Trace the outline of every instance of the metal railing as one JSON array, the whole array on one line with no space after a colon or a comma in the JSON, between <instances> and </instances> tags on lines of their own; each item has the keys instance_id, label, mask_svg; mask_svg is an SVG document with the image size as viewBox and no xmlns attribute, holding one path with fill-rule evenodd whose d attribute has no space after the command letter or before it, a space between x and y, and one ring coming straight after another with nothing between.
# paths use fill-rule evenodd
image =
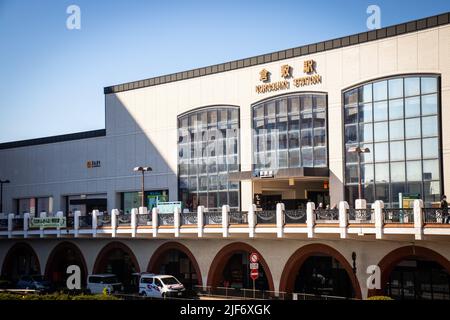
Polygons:
<instances>
[{"instance_id":1,"label":"metal railing","mask_svg":"<svg viewBox=\"0 0 450 320\"><path fill-rule=\"evenodd\" d=\"M136 217L136 222L137 226L152 226L152 214L150 213L146 213L148 214L137 214Z\"/></svg>"},{"instance_id":2,"label":"metal railing","mask_svg":"<svg viewBox=\"0 0 450 320\"><path fill-rule=\"evenodd\" d=\"M210 211L208 212L204 212L204 224L207 225L222 224L222 212L220 211Z\"/></svg>"},{"instance_id":3,"label":"metal railing","mask_svg":"<svg viewBox=\"0 0 450 320\"><path fill-rule=\"evenodd\" d=\"M349 222L354 223L374 223L375 219L374 214L374 210L370 208L362 209L358 209L350 208L348 211L348 218Z\"/></svg>"},{"instance_id":4,"label":"metal railing","mask_svg":"<svg viewBox=\"0 0 450 320\"><path fill-rule=\"evenodd\" d=\"M130 226L131 224L131 214L119 214L117 217L117 225L120 226Z\"/></svg>"},{"instance_id":5,"label":"metal railing","mask_svg":"<svg viewBox=\"0 0 450 320\"><path fill-rule=\"evenodd\" d=\"M180 213L180 224L183 225L197 225L198 221L198 213L196 212L187 212L183 213Z\"/></svg>"},{"instance_id":6,"label":"metal railing","mask_svg":"<svg viewBox=\"0 0 450 320\"><path fill-rule=\"evenodd\" d=\"M104 215L98 215L97 218L97 226L100 227L110 227L111 225L111 215L107 214L102 214Z\"/></svg>"},{"instance_id":7,"label":"metal railing","mask_svg":"<svg viewBox=\"0 0 450 320\"><path fill-rule=\"evenodd\" d=\"M79 227L82 228L91 228L92 226L92 216L90 215L87 215L83 216L79 216Z\"/></svg>"},{"instance_id":8,"label":"metal railing","mask_svg":"<svg viewBox=\"0 0 450 320\"><path fill-rule=\"evenodd\" d=\"M7 218L3 218L1 219L0 220L0 230L6 229L4 230L8 229L8 220Z\"/></svg>"},{"instance_id":9,"label":"metal railing","mask_svg":"<svg viewBox=\"0 0 450 320\"><path fill-rule=\"evenodd\" d=\"M247 224L248 222L248 212L246 211L230 211L228 217L228 221L230 225L235 224Z\"/></svg>"},{"instance_id":10,"label":"metal railing","mask_svg":"<svg viewBox=\"0 0 450 320\"><path fill-rule=\"evenodd\" d=\"M297 224L306 223L306 209L296 209L292 210L285 210L284 213L284 223L287 224Z\"/></svg>"},{"instance_id":11,"label":"metal railing","mask_svg":"<svg viewBox=\"0 0 450 320\"><path fill-rule=\"evenodd\" d=\"M449 215L444 213L442 209L438 208L423 208L423 214L424 222L427 223L435 223L437 224L450 223L450 219Z\"/></svg>"},{"instance_id":12,"label":"metal railing","mask_svg":"<svg viewBox=\"0 0 450 320\"><path fill-rule=\"evenodd\" d=\"M314 213L316 217L316 221L329 222L337 222L339 219L339 210L337 209L327 209L319 208L314 210Z\"/></svg>"},{"instance_id":13,"label":"metal railing","mask_svg":"<svg viewBox=\"0 0 450 320\"><path fill-rule=\"evenodd\" d=\"M174 224L174 214L172 213L159 213L158 216L158 225L161 226L173 226Z\"/></svg>"},{"instance_id":14,"label":"metal railing","mask_svg":"<svg viewBox=\"0 0 450 320\"><path fill-rule=\"evenodd\" d=\"M74 227L74 217L72 216L68 216L70 217L66 217L66 228L71 229Z\"/></svg>"},{"instance_id":15,"label":"metal railing","mask_svg":"<svg viewBox=\"0 0 450 320\"><path fill-rule=\"evenodd\" d=\"M391 223L413 223L414 221L414 210L411 208L385 208L383 209L384 215L384 222L388 224Z\"/></svg>"},{"instance_id":16,"label":"metal railing","mask_svg":"<svg viewBox=\"0 0 450 320\"><path fill-rule=\"evenodd\" d=\"M257 224L276 224L276 210L263 210L259 211L255 211L256 221Z\"/></svg>"},{"instance_id":17,"label":"metal railing","mask_svg":"<svg viewBox=\"0 0 450 320\"><path fill-rule=\"evenodd\" d=\"M14 218L12 221L13 230L23 230L24 223L24 219L21 217L19 218Z\"/></svg>"}]
</instances>

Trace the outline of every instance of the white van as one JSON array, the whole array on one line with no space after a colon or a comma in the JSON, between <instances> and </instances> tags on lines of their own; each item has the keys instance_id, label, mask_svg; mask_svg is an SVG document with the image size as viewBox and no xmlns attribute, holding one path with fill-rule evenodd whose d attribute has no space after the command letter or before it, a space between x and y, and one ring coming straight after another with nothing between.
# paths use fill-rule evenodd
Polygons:
<instances>
[{"instance_id":1,"label":"white van","mask_svg":"<svg viewBox=\"0 0 450 320\"><path fill-rule=\"evenodd\" d=\"M87 289L90 293L95 294L102 294L105 287L108 293L108 294L115 293L122 291L124 288L122 284L118 279L116 275L112 274L95 274L93 275L89 275L87 279Z\"/></svg>"},{"instance_id":2,"label":"white van","mask_svg":"<svg viewBox=\"0 0 450 320\"><path fill-rule=\"evenodd\" d=\"M143 296L155 297L159 298L172 297L182 297L185 293L186 290L183 284L182 284L174 277L170 275L143 274L142 274L139 281L139 294Z\"/></svg>"}]
</instances>

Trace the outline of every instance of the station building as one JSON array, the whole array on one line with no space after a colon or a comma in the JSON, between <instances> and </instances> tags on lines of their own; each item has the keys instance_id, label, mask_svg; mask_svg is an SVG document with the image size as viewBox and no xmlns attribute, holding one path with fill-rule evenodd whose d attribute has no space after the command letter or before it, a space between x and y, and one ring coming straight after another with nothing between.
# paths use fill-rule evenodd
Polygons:
<instances>
[{"instance_id":1,"label":"station building","mask_svg":"<svg viewBox=\"0 0 450 320\"><path fill-rule=\"evenodd\" d=\"M358 166L361 175L362 195L370 207L379 199L386 210L404 207L403 197L420 200L422 208L432 208L450 188L450 131L446 125L450 120L450 36L449 13L362 33L253 57L104 88L106 128L99 130L0 144L0 178L11 180L3 188L3 212L19 220L26 214L38 217L42 211L51 216L60 210L67 218L79 211L83 217L95 210L108 213L117 208L125 216L140 205L141 176L132 171L135 166L150 166L153 170L145 174L145 204L150 211L158 202L181 201L184 213L220 211L225 204L231 212L270 212L276 210L277 203L283 203L285 212L306 211L308 201L316 208L340 208L342 201L347 201L349 213L358 197ZM422 291L433 291L433 281L439 281L439 297L449 299L449 230L442 219L436 222L429 234L421 224L423 238L413 236L417 226L411 226L411 233L399 225L397 234L379 240L369 224L367 234L360 230L350 238L341 239L338 232L288 233L286 227L281 240L266 227L249 240L249 231L234 234L228 239L214 233L206 237L161 232L156 236L133 237L125 233L105 232L118 239L80 239L68 231L63 240L45 231L24 238L23 233L5 229L0 245L0 260L3 264L2 274L10 275L20 263L22 270L48 274L54 266L72 260L83 264L85 273L105 271L114 264L123 273L157 269L163 264L165 272L184 273L189 281L205 286L223 285L221 273L242 278L241 286L249 286L240 266L248 262L248 251L260 251L263 267L261 288L274 291L293 291L311 287L311 283L297 274L327 274L343 285L330 293L352 297L365 297L370 293L365 284L365 267L385 263L390 273L383 278L392 295L405 297L406 287L418 282L407 277L426 279L423 288L416 287L412 297L420 297ZM367 148L367 152L359 155L348 151L354 147ZM353 251L357 257L360 268L351 268ZM166 244L169 255L154 256ZM64 258L55 251L71 253ZM395 281L389 278L395 268Z\"/></svg>"}]
</instances>

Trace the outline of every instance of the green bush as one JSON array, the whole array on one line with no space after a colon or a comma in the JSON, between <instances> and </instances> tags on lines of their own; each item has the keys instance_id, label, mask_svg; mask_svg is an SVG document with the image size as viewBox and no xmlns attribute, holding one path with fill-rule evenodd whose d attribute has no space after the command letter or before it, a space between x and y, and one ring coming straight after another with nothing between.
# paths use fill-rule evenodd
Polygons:
<instances>
[{"instance_id":1,"label":"green bush","mask_svg":"<svg viewBox=\"0 0 450 320\"><path fill-rule=\"evenodd\" d=\"M86 295L84 294L72 295L64 293L44 294L23 294L15 293L5 292L0 294L0 300L121 300L114 296L98 294L99 295Z\"/></svg>"},{"instance_id":2,"label":"green bush","mask_svg":"<svg viewBox=\"0 0 450 320\"><path fill-rule=\"evenodd\" d=\"M372 297L368 297L367 300L395 300L391 298L392 297L384 296L370 296Z\"/></svg>"}]
</instances>

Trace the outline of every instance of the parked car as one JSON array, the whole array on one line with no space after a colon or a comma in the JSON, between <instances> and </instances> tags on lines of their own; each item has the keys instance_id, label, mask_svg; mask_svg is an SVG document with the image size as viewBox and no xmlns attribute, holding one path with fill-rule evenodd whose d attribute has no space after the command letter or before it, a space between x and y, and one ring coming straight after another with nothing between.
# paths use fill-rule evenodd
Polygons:
<instances>
[{"instance_id":1,"label":"parked car","mask_svg":"<svg viewBox=\"0 0 450 320\"><path fill-rule=\"evenodd\" d=\"M87 279L87 289L89 293L96 294L101 294L106 287L108 294L117 293L123 291L123 285L118 279L116 275L112 274L96 274L92 275L89 275Z\"/></svg>"},{"instance_id":2,"label":"parked car","mask_svg":"<svg viewBox=\"0 0 450 320\"><path fill-rule=\"evenodd\" d=\"M183 297L186 292L184 285L174 277L170 275L143 274L142 274L140 278L139 285L139 295L159 298L172 297Z\"/></svg>"},{"instance_id":3,"label":"parked car","mask_svg":"<svg viewBox=\"0 0 450 320\"><path fill-rule=\"evenodd\" d=\"M36 290L40 292L47 292L51 291L52 288L50 283L46 278L41 275L23 275L25 276L21 276L16 285L16 288L21 289L25 289Z\"/></svg>"}]
</instances>

